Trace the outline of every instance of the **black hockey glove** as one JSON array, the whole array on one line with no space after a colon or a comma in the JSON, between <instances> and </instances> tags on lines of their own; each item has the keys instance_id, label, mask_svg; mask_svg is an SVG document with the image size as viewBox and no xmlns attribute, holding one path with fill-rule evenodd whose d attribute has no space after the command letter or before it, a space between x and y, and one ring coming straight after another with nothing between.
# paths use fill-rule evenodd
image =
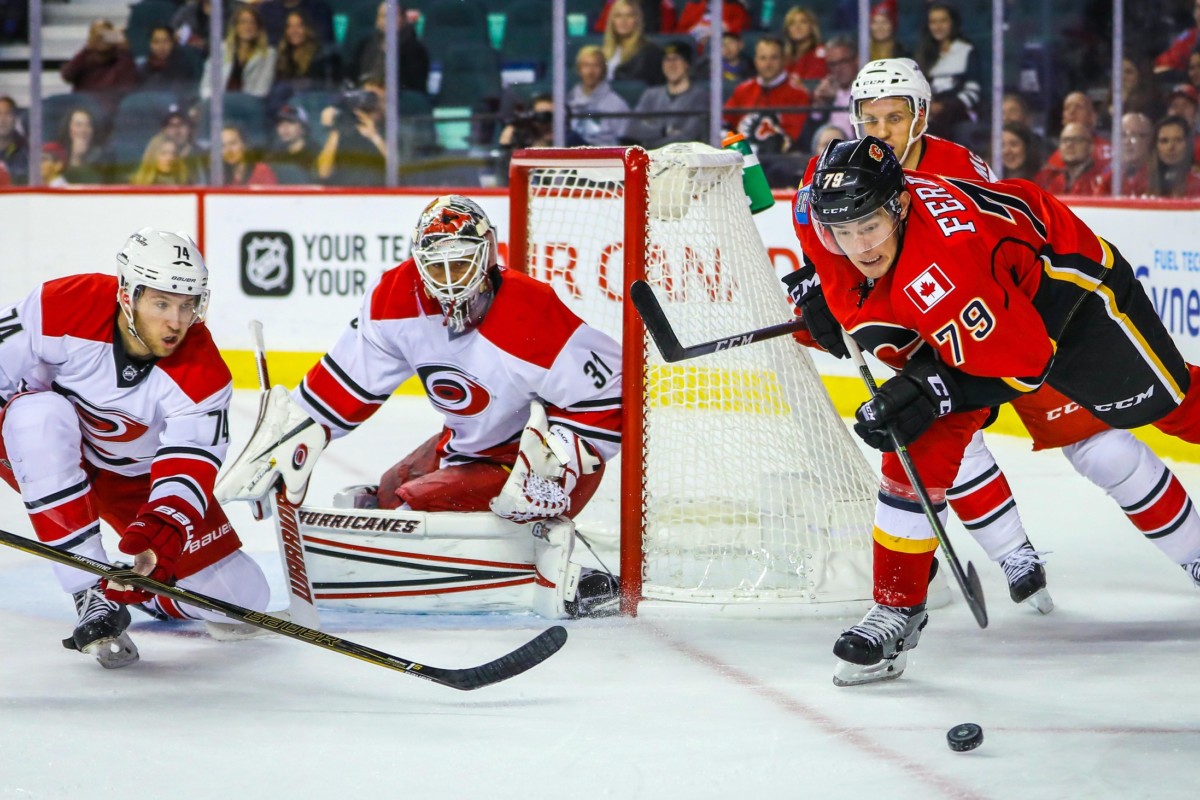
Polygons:
<instances>
[{"instance_id":1,"label":"black hockey glove","mask_svg":"<svg viewBox=\"0 0 1200 800\"><path fill-rule=\"evenodd\" d=\"M932 360L922 360L916 363L910 361L900 374L885 382L879 389L875 397L860 406L856 412L855 433L873 448L886 452L894 451L895 447L888 429L893 430L901 445L909 445L928 429L937 418L954 411L960 402L959 391L948 369L942 363Z\"/></svg>"},{"instance_id":2,"label":"black hockey glove","mask_svg":"<svg viewBox=\"0 0 1200 800\"><path fill-rule=\"evenodd\" d=\"M799 311L813 339L824 349L838 358L849 358L849 353L842 338L841 326L831 313L823 293L819 277L811 263L806 263L797 270L782 279L794 304Z\"/></svg>"}]
</instances>

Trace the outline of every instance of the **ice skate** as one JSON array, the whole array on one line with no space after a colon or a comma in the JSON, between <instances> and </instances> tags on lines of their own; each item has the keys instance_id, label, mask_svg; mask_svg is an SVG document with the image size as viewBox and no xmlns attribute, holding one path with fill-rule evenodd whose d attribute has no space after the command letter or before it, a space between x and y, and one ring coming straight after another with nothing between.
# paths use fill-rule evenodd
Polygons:
<instances>
[{"instance_id":1,"label":"ice skate","mask_svg":"<svg viewBox=\"0 0 1200 800\"><path fill-rule=\"evenodd\" d=\"M910 607L895 607L879 604L874 605L860 622L844 632L835 643L833 652L840 660L836 666L833 681L836 686L848 686L894 679L899 677L905 670L908 652L916 647L921 633L929 620L923 603Z\"/></svg>"},{"instance_id":2,"label":"ice skate","mask_svg":"<svg viewBox=\"0 0 1200 800\"><path fill-rule=\"evenodd\" d=\"M1027 602L1042 614L1048 614L1054 607L1053 600L1048 593L1044 562L1040 557L1043 553L1035 550L1027 540L999 562L1008 581L1011 600L1016 603Z\"/></svg>"},{"instance_id":3,"label":"ice skate","mask_svg":"<svg viewBox=\"0 0 1200 800\"><path fill-rule=\"evenodd\" d=\"M72 594L80 618L72 635L61 642L65 648L79 651L94 656L103 667L111 670L134 664L139 658L138 650L126 632L131 620L130 613L125 606L107 599L98 585Z\"/></svg>"},{"instance_id":4,"label":"ice skate","mask_svg":"<svg viewBox=\"0 0 1200 800\"><path fill-rule=\"evenodd\" d=\"M1181 566L1188 574L1192 580L1195 587L1200 588L1200 557L1188 563L1182 564Z\"/></svg>"},{"instance_id":5,"label":"ice skate","mask_svg":"<svg viewBox=\"0 0 1200 800\"><path fill-rule=\"evenodd\" d=\"M616 577L606 572L584 567L581 572L577 587L575 600L565 601L566 612L571 618L596 617L604 617L618 614L620 610L620 602L619 583Z\"/></svg>"}]
</instances>

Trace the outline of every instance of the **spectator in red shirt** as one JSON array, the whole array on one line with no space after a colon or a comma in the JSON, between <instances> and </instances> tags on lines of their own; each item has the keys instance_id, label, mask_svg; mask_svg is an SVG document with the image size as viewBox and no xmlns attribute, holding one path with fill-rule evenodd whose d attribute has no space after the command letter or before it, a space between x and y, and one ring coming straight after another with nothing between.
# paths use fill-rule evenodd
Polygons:
<instances>
[{"instance_id":1,"label":"spectator in red shirt","mask_svg":"<svg viewBox=\"0 0 1200 800\"><path fill-rule=\"evenodd\" d=\"M1149 117L1139 112L1130 112L1123 115L1121 121L1122 190L1121 194L1127 196L1138 196L1148 194L1148 165L1154 144L1154 125ZM1110 196L1112 192L1112 173L1111 164L1094 184L1094 195L1099 196Z\"/></svg>"},{"instance_id":2,"label":"spectator in red shirt","mask_svg":"<svg viewBox=\"0 0 1200 800\"><path fill-rule=\"evenodd\" d=\"M752 108L765 110L725 114L725 121L727 126L744 134L749 142L764 153L785 152L797 146L807 115L803 112L786 112L769 110L774 108L809 105L810 97L803 88L791 85L784 67L784 43L778 36L766 35L758 41L755 51L755 68L758 76L737 85L725 108Z\"/></svg>"},{"instance_id":3,"label":"spectator in red shirt","mask_svg":"<svg viewBox=\"0 0 1200 800\"><path fill-rule=\"evenodd\" d=\"M703 47L711 35L711 18L708 0L692 0L681 10L676 28L676 32L689 34ZM752 27L751 15L741 0L724 0L722 7L723 29L742 34Z\"/></svg>"},{"instance_id":4,"label":"spectator in red shirt","mask_svg":"<svg viewBox=\"0 0 1200 800\"><path fill-rule=\"evenodd\" d=\"M1095 108L1088 96L1082 91L1070 92L1064 99L1061 118L1063 129L1069 124L1076 123L1091 131L1095 132L1097 119ZM1093 133L1091 159L1097 163L1111 161L1111 143L1103 136ZM1056 150L1048 157L1046 166L1060 170L1065 166L1060 150Z\"/></svg>"},{"instance_id":5,"label":"spectator in red shirt","mask_svg":"<svg viewBox=\"0 0 1200 800\"><path fill-rule=\"evenodd\" d=\"M237 125L227 125L222 129L221 142L221 151L224 175L224 186L277 185L278 181L272 169L251 153L242 130Z\"/></svg>"},{"instance_id":6,"label":"spectator in red shirt","mask_svg":"<svg viewBox=\"0 0 1200 800\"><path fill-rule=\"evenodd\" d=\"M785 46L786 69L793 84L800 85L804 81L821 79L827 74L826 53L821 36L820 25L815 13L810 8L795 6L788 11L784 19L782 32Z\"/></svg>"},{"instance_id":7,"label":"spectator in red shirt","mask_svg":"<svg viewBox=\"0 0 1200 800\"><path fill-rule=\"evenodd\" d=\"M1178 116L1168 116L1157 124L1155 134L1155 150L1151 153L1148 171L1148 194L1157 197L1200 197L1200 177L1194 170L1194 137L1187 120Z\"/></svg>"},{"instance_id":8,"label":"spectator in red shirt","mask_svg":"<svg viewBox=\"0 0 1200 800\"><path fill-rule=\"evenodd\" d=\"M849 117L850 89L858 73L857 47L851 40L837 36L826 45L826 57L829 73L813 89L813 101L814 109L809 116L809 130L805 132L805 141L810 139L815 129L830 123L844 130L853 130Z\"/></svg>"},{"instance_id":9,"label":"spectator in red shirt","mask_svg":"<svg viewBox=\"0 0 1200 800\"><path fill-rule=\"evenodd\" d=\"M110 21L98 18L90 25L86 44L59 70L63 80L72 86L73 91L94 93L105 106L111 116L122 96L135 88L138 80L136 65L130 53L128 45L122 32L115 29Z\"/></svg>"},{"instance_id":10,"label":"spectator in red shirt","mask_svg":"<svg viewBox=\"0 0 1200 800\"><path fill-rule=\"evenodd\" d=\"M1034 177L1034 182L1047 191L1056 195L1092 194L1095 182L1108 166L1108 161L1098 162L1093 159L1092 152L1093 135L1091 131L1080 123L1072 122L1063 127L1059 151L1063 163L1062 167L1047 165Z\"/></svg>"},{"instance_id":11,"label":"spectator in red shirt","mask_svg":"<svg viewBox=\"0 0 1200 800\"><path fill-rule=\"evenodd\" d=\"M1200 36L1200 0L1195 0L1193 7L1193 17L1196 22L1196 26L1178 35L1172 42L1168 49L1156 58L1154 64L1154 72L1177 71L1184 72L1188 65L1188 55L1195 47Z\"/></svg>"}]
</instances>

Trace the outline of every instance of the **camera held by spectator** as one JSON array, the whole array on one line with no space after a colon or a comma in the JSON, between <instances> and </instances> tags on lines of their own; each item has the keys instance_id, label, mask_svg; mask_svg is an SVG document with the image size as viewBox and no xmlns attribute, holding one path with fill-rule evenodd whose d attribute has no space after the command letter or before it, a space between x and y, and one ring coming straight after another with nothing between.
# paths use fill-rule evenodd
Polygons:
<instances>
[{"instance_id":1,"label":"camera held by spectator","mask_svg":"<svg viewBox=\"0 0 1200 800\"><path fill-rule=\"evenodd\" d=\"M544 146L552 142L553 111L549 110L532 110L517 112L508 124L512 127L511 146L515 149Z\"/></svg>"}]
</instances>

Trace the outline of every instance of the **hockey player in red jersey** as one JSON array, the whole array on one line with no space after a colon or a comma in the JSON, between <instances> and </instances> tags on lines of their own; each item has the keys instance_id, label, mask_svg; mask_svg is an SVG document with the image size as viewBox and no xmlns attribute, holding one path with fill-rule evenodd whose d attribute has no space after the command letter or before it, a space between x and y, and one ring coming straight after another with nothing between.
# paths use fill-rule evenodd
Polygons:
<instances>
[{"instance_id":1,"label":"hockey player in red jersey","mask_svg":"<svg viewBox=\"0 0 1200 800\"><path fill-rule=\"evenodd\" d=\"M1010 403L1032 437L1034 450L1060 448L1075 469L1111 496L1140 531L1174 561L1178 559L1177 539L1200 536L1200 516L1176 477L1156 454L1129 432L1112 428L1047 384L1038 390L1016 398ZM873 135L889 144L904 168L955 178L997 180L985 162L965 147L927 134L925 120L931 99L930 87L916 64L909 59L883 59L866 64L852 85L850 114L857 136ZM1029 542L1008 482L978 431L969 444L953 487L947 492L948 503L991 559L1003 567L1014 602L1028 601L1044 614L1052 608L1041 555Z\"/></svg>"},{"instance_id":2,"label":"hockey player in red jersey","mask_svg":"<svg viewBox=\"0 0 1200 800\"><path fill-rule=\"evenodd\" d=\"M457 195L438 197L423 210L414 233L412 258L385 272L367 291L359 316L291 394L294 406L338 438L356 429L406 380L416 375L445 422L442 430L382 475L375 500L361 496L357 502L377 502L382 509L406 508L425 512L493 512L516 522L537 522L535 609L550 617L573 612L579 567L568 562L574 539L573 518L595 493L607 461L619 451L622 404L619 346L609 337L586 324L565 307L549 286L497 264L496 235L485 213L473 200ZM226 497L250 497L259 471L244 452L222 481L231 487ZM611 575L582 576L585 593L616 597Z\"/></svg>"},{"instance_id":3,"label":"hockey player in red jersey","mask_svg":"<svg viewBox=\"0 0 1200 800\"><path fill-rule=\"evenodd\" d=\"M270 588L257 564L240 550L239 539L211 492L228 445L228 414L232 388L230 374L202 321L208 300L207 269L195 243L185 235L143 228L131 236L117 255L117 276L87 274L48 281L18 303L0 309L0 478L19 491L39 541L107 562L100 535L100 519L120 532L119 551L132 557L135 571L256 609L265 609ZM54 566L61 587L73 595L80 621L64 646L94 655L107 668L126 666L139 658L126 630L131 618L125 603L136 603L152 615L225 621L224 617L124 586L109 585L80 570Z\"/></svg>"},{"instance_id":4,"label":"hockey player in red jersey","mask_svg":"<svg viewBox=\"0 0 1200 800\"><path fill-rule=\"evenodd\" d=\"M843 685L897 677L927 620L924 604L936 542L888 440L889 427L905 443L942 514L965 447L993 407L1049 384L1110 426L1123 429L1149 424L1189 442L1200 442L1200 370L1184 361L1127 263L1113 246L1094 234L1065 205L1026 181L986 183L904 171L884 141L868 137L827 147L797 201L797 234L831 316L865 349L900 372L857 412L856 434L885 454L875 529L875 607L837 640L834 650L840 661L835 681ZM1193 532L1174 536L1175 559L1200 581L1200 537Z\"/></svg>"}]
</instances>

